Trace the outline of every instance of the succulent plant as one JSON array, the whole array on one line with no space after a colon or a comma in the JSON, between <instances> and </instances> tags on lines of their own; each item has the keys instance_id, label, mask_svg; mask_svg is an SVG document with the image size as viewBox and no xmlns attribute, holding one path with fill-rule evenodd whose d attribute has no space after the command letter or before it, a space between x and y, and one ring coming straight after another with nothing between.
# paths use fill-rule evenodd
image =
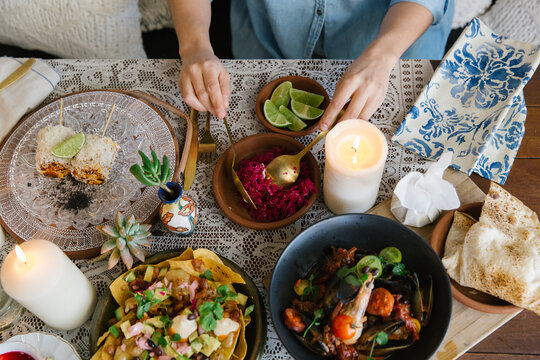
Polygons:
<instances>
[{"instance_id":1,"label":"succulent plant","mask_svg":"<svg viewBox=\"0 0 540 360\"><path fill-rule=\"evenodd\" d=\"M145 251L140 247L149 247L150 243L148 236L150 235L149 230L151 226L147 224L141 224L136 220L133 214L126 220L124 216L121 212L117 212L113 225L97 226L98 231L110 237L101 247L101 254L112 252L109 258L108 267L110 269L116 265L121 258L128 269L131 269L134 261L133 256L144 262L145 258Z\"/></svg>"},{"instance_id":2,"label":"succulent plant","mask_svg":"<svg viewBox=\"0 0 540 360\"><path fill-rule=\"evenodd\" d=\"M173 195L173 191L166 185L171 174L171 170L169 164L169 158L165 155L164 155L161 163L154 150L151 151L152 160L140 150L139 153L143 163L142 168L139 164L135 164L130 167L130 171L136 179L140 181L143 185L150 186L158 186L171 195Z\"/></svg>"}]
</instances>

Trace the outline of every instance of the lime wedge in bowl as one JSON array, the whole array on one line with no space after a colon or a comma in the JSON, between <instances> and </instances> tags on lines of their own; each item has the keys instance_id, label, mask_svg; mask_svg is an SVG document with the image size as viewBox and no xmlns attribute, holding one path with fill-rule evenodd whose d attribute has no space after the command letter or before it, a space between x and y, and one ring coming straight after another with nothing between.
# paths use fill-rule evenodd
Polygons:
<instances>
[{"instance_id":1,"label":"lime wedge in bowl","mask_svg":"<svg viewBox=\"0 0 540 360\"><path fill-rule=\"evenodd\" d=\"M85 135L81 132L64 141L52 149L51 153L55 156L61 158L73 158L82 148L85 142Z\"/></svg>"},{"instance_id":2,"label":"lime wedge in bowl","mask_svg":"<svg viewBox=\"0 0 540 360\"><path fill-rule=\"evenodd\" d=\"M281 113L276 105L270 100L266 100L264 104L264 109L263 107L265 117L268 122L272 125L279 128L288 127L286 126L291 125L291 122Z\"/></svg>"},{"instance_id":3,"label":"lime wedge in bowl","mask_svg":"<svg viewBox=\"0 0 540 360\"><path fill-rule=\"evenodd\" d=\"M286 107L282 105L279 108L280 113L284 115L291 124L286 127L290 130L295 131L299 131L307 127L307 124L300 119L292 112Z\"/></svg>"},{"instance_id":4,"label":"lime wedge in bowl","mask_svg":"<svg viewBox=\"0 0 540 360\"><path fill-rule=\"evenodd\" d=\"M294 114L300 118L304 120L313 120L319 118L324 112L324 110L314 107L304 103L299 102L293 99L291 101L291 109Z\"/></svg>"},{"instance_id":5,"label":"lime wedge in bowl","mask_svg":"<svg viewBox=\"0 0 540 360\"><path fill-rule=\"evenodd\" d=\"M270 100L275 104L278 109L281 105L286 106L289 104L290 98L290 91L292 88L292 83L289 81L285 81L277 86L272 93Z\"/></svg>"},{"instance_id":6,"label":"lime wedge in bowl","mask_svg":"<svg viewBox=\"0 0 540 360\"><path fill-rule=\"evenodd\" d=\"M290 91L290 95L291 99L296 101L302 103L315 107L317 107L321 105L324 100L324 96L317 94L297 89L291 88Z\"/></svg>"}]
</instances>

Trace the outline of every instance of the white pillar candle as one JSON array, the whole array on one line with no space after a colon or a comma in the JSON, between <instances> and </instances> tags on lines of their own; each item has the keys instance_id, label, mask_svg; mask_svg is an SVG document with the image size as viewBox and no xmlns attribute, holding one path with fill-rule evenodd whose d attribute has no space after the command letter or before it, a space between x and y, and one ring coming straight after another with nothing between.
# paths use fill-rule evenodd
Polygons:
<instances>
[{"instance_id":1,"label":"white pillar candle","mask_svg":"<svg viewBox=\"0 0 540 360\"><path fill-rule=\"evenodd\" d=\"M368 121L352 119L340 122L329 132L326 138L325 148L326 158L324 174L323 191L325 202L331 211L337 214L365 212L373 206L377 197L388 150L387 142L381 131Z\"/></svg>"},{"instance_id":2,"label":"white pillar candle","mask_svg":"<svg viewBox=\"0 0 540 360\"><path fill-rule=\"evenodd\" d=\"M49 241L41 240L32 240L21 244L22 254L17 255L15 250L11 251L6 258L1 269L1 282L5 292L51 327L60 330L70 330L80 326L90 317L94 309L97 297L95 289L90 282L71 260L65 255L59 247Z\"/></svg>"}]
</instances>

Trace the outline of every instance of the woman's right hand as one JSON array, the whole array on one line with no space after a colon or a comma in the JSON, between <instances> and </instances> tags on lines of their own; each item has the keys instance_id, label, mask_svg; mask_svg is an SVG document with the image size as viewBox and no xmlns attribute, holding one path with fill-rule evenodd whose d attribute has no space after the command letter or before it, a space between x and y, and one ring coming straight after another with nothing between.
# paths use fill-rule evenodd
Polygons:
<instances>
[{"instance_id":1,"label":"woman's right hand","mask_svg":"<svg viewBox=\"0 0 540 360\"><path fill-rule=\"evenodd\" d=\"M230 90L230 78L227 71L219 59L216 57L211 49L203 49L205 50L191 51L182 57L182 65L179 80L179 88L186 103L191 107L199 111L208 111L218 118L223 119L226 115L226 110L229 106Z\"/></svg>"}]
</instances>

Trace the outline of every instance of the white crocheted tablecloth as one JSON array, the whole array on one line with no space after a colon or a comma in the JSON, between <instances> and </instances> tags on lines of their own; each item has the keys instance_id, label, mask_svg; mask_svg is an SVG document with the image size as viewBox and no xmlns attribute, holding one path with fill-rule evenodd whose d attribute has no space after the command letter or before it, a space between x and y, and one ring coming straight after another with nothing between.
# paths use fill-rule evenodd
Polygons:
<instances>
[{"instance_id":1,"label":"white crocheted tablecloth","mask_svg":"<svg viewBox=\"0 0 540 360\"><path fill-rule=\"evenodd\" d=\"M267 294L261 280L271 274L274 265L283 249L293 237L309 226L332 215L325 205L321 196L305 216L292 225L270 231L258 231L245 228L235 224L222 213L213 197L211 179L216 160L210 164L198 163L197 174L193 187L187 192L197 201L200 212L200 219L194 234L186 239L167 232L159 223L152 228L153 237L151 252L175 249L188 246L208 248L228 258L243 268L255 280L267 307ZM60 72L62 77L56 91L46 101L80 90L115 88L145 91L187 111L186 106L181 99L177 86L180 63L174 60L51 60L47 62ZM318 80L331 95L336 83L351 61L345 60L232 60L223 62L230 73L232 94L228 114L234 138L238 139L267 130L258 121L255 114L255 103L257 95L264 85L273 79L287 75L302 75ZM380 128L389 140L414 102L423 87L432 76L433 70L429 61L401 61L391 74L386 100L370 121ZM430 163L394 144L389 142L388 157L377 202L388 198L399 179L411 171L425 171ZM17 334L39 331L57 334L73 344L83 359L89 359L89 321L79 328L68 332L54 331L30 313L25 312L17 325L9 330L0 333L0 343ZM124 269L107 270L106 261L94 263L81 259L75 262L95 286L100 297L108 290L108 286ZM269 319L268 336L264 359L291 359L280 342ZM213 119L212 132L218 143L218 156L229 146L225 129L221 122ZM186 130L184 122L163 110L178 138L181 149ZM10 236L0 250L0 262L13 249L15 242ZM324 144L318 143L312 151L323 169L324 165ZM306 136L300 140L306 144L314 136Z\"/></svg>"}]
</instances>

